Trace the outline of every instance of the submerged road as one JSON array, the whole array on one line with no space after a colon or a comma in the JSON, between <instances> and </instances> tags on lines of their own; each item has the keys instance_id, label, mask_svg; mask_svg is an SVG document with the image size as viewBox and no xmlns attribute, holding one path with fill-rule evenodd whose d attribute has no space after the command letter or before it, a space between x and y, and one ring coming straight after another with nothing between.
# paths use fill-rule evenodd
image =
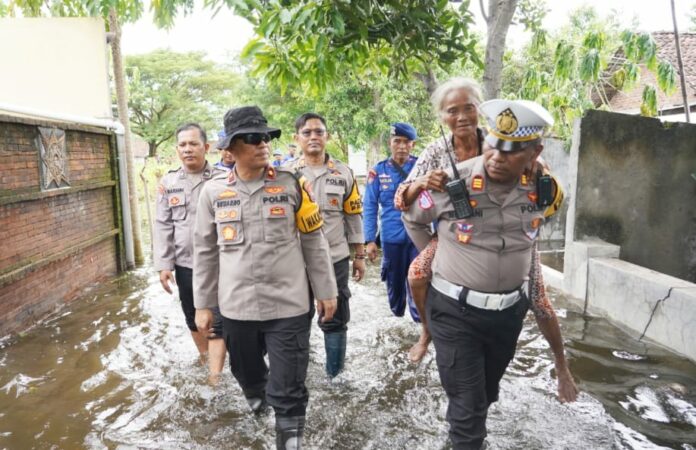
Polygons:
<instances>
[{"instance_id":1,"label":"submerged road","mask_svg":"<svg viewBox=\"0 0 696 450\"><path fill-rule=\"evenodd\" d=\"M96 287L54 317L20 335L0 340L0 448L14 449L135 448L180 449L274 449L273 417L252 417L235 381L227 369L219 385L209 386L188 333L177 300L162 291L157 277L150 269L142 269ZM573 373L583 393L574 405L562 405L556 400L551 353L529 314L519 343L518 352L502 383L501 401L492 407L488 419L489 441L492 449L696 449L696 365L655 346L639 342L602 320L583 317L562 297L554 295ZM370 265L366 281L351 285L353 293L346 371L332 383L324 377L323 337L314 324L307 385L310 391L305 447L309 449L447 449L446 398L439 383L433 348L418 367L408 363L407 350L418 336L418 327L407 318L391 317L377 265Z\"/></svg>"}]
</instances>

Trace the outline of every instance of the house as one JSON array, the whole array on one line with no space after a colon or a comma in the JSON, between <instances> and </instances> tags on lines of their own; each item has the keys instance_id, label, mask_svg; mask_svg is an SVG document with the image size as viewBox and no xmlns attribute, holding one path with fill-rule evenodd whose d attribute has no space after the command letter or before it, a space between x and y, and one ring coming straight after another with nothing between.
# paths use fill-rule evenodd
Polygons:
<instances>
[{"instance_id":1,"label":"house","mask_svg":"<svg viewBox=\"0 0 696 450\"><path fill-rule=\"evenodd\" d=\"M658 60L665 60L671 63L677 72L676 81L676 90L669 97L658 89L656 75L643 65L640 66L640 80L634 88L624 91L619 91L609 85L605 85L605 90L608 101L608 106L611 111L629 114L639 114L642 101L643 88L647 83L656 86L658 114L663 121L685 121L684 106L681 89L681 81L678 73L679 67L674 32L653 32L652 35L657 45L657 54ZM687 100L692 113L696 113L696 33L680 33L680 45L686 83ZM610 65L609 72L613 72L623 61L623 52L619 51ZM598 98L594 98L595 104L599 104Z\"/></svg>"}]
</instances>

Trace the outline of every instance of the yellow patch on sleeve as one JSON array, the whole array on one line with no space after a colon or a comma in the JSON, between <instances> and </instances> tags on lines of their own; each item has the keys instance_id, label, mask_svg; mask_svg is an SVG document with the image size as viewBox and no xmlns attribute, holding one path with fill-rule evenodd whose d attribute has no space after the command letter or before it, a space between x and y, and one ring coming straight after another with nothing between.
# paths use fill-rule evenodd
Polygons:
<instances>
[{"instance_id":1,"label":"yellow patch on sleeve","mask_svg":"<svg viewBox=\"0 0 696 450\"><path fill-rule=\"evenodd\" d=\"M552 202L544 211L544 217L549 218L555 214L560 208L563 202L564 198L564 193L562 188L558 180L555 176L551 175L554 187L554 197Z\"/></svg>"},{"instance_id":2,"label":"yellow patch on sleeve","mask_svg":"<svg viewBox=\"0 0 696 450\"><path fill-rule=\"evenodd\" d=\"M353 179L353 183L351 191L348 197L343 204L343 209L345 213L350 215L359 214L363 212L363 207L362 202L357 186L355 179Z\"/></svg>"},{"instance_id":3,"label":"yellow patch on sleeve","mask_svg":"<svg viewBox=\"0 0 696 450\"><path fill-rule=\"evenodd\" d=\"M301 193L301 199L299 207L295 213L296 225L299 231L303 233L311 233L321 228L323 224L323 219L318 206L311 198L305 186L307 182L303 175L298 181Z\"/></svg>"}]
</instances>

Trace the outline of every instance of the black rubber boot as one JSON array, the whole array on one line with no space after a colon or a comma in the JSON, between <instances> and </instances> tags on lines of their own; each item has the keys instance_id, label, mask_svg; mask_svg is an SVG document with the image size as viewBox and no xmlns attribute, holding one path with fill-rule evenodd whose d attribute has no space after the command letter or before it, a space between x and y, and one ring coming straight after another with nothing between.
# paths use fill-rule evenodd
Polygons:
<instances>
[{"instance_id":1,"label":"black rubber boot","mask_svg":"<svg viewBox=\"0 0 696 450\"><path fill-rule=\"evenodd\" d=\"M285 417L276 416L276 450L301 450L305 423L305 416Z\"/></svg>"},{"instance_id":2,"label":"black rubber boot","mask_svg":"<svg viewBox=\"0 0 696 450\"><path fill-rule=\"evenodd\" d=\"M255 415L259 415L263 414L268 411L268 405L266 400L266 396L264 391L257 392L249 391L244 392L246 400L252 411Z\"/></svg>"},{"instance_id":3,"label":"black rubber boot","mask_svg":"<svg viewBox=\"0 0 696 450\"><path fill-rule=\"evenodd\" d=\"M334 333L325 333L324 335L326 355L326 372L329 377L335 377L343 370L346 351L347 337L347 331L341 331Z\"/></svg>"}]
</instances>

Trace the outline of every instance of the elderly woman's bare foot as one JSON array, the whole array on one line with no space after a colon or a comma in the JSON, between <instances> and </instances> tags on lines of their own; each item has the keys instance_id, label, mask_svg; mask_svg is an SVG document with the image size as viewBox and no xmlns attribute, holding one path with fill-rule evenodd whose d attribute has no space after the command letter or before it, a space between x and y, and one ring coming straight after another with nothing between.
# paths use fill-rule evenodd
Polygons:
<instances>
[{"instance_id":1,"label":"elderly woman's bare foot","mask_svg":"<svg viewBox=\"0 0 696 450\"><path fill-rule=\"evenodd\" d=\"M416 364L420 362L428 351L428 347L431 340L430 333L425 329L421 333L421 334L417 343L413 345L409 351L409 359L412 363Z\"/></svg>"}]
</instances>

